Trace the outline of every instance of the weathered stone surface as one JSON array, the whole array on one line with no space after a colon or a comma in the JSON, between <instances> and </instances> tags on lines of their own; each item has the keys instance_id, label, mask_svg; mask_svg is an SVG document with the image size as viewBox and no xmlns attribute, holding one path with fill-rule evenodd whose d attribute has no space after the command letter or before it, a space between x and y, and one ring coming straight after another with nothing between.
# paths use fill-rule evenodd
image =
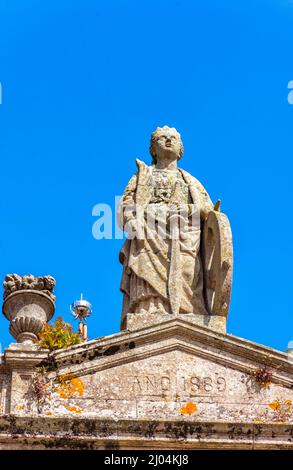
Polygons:
<instances>
[{"instance_id":1,"label":"weathered stone surface","mask_svg":"<svg viewBox=\"0 0 293 470\"><path fill-rule=\"evenodd\" d=\"M167 438L167 447L183 448L213 447L217 439L226 447L272 448L292 446L293 420L292 408L293 398L293 363L286 354L176 318L156 325L133 331L126 331L69 348L51 353L45 350L21 349L8 348L5 352L5 358L0 374L2 412L16 417L31 418L34 426L41 422L46 423L43 430L39 429L40 437L34 437L29 433L28 440L38 447L53 445L67 447L71 445L81 445L79 434L67 430L68 442L64 442L64 427L53 427L49 438L44 438L45 428L53 423L66 423L66 428L85 426L83 444L103 449L107 441L123 448L159 448ZM255 373L265 367L270 371L270 383L262 384L257 381ZM100 422L107 423L109 435L101 437L94 434ZM3 448L9 440L0 427L0 440ZM147 439L146 422L153 431ZM19 445L23 446L23 439L18 436ZM41 416L46 421L39 421Z\"/></svg>"},{"instance_id":2,"label":"weathered stone surface","mask_svg":"<svg viewBox=\"0 0 293 470\"><path fill-rule=\"evenodd\" d=\"M122 329L130 330L131 331L142 328L146 326L153 325L174 319L175 316L173 314L149 313L142 314L138 313L133 314L129 313L125 317L123 321ZM222 316L215 315L184 314L184 320L202 326L218 331L222 333L226 333L226 318Z\"/></svg>"},{"instance_id":3,"label":"weathered stone surface","mask_svg":"<svg viewBox=\"0 0 293 470\"><path fill-rule=\"evenodd\" d=\"M233 256L232 237L230 224L226 215L217 211L210 211L207 218L204 223L203 233L202 254L205 276L205 296L209 312L216 316L227 317L229 309L230 299L232 284L232 268Z\"/></svg>"},{"instance_id":4,"label":"weathered stone surface","mask_svg":"<svg viewBox=\"0 0 293 470\"><path fill-rule=\"evenodd\" d=\"M11 413L16 414L71 415L94 416L117 419L180 419L202 421L217 420L250 422L254 420L262 422L276 421L292 423L293 382L292 375L293 365L285 354L230 336L175 319L135 332L122 333L52 353L47 358L46 351L28 351L9 349L5 351L5 364L15 370L15 388L18 398L12 401ZM38 377L46 384L46 393L38 404L31 387L31 382L37 365L45 367L45 374ZM252 374L260 367L268 367L272 374L271 383L261 386ZM19 364L26 359L27 372L19 371Z\"/></svg>"},{"instance_id":5,"label":"weathered stone surface","mask_svg":"<svg viewBox=\"0 0 293 470\"><path fill-rule=\"evenodd\" d=\"M183 170L177 167L177 162L183 155L183 145L179 134L176 129L165 126L156 130L152 135L150 149L153 160L153 166L147 166L142 161L137 160L138 171L130 180L124 192L118 213L118 221L128 235L120 254L123 270L121 289L124 295L121 329L140 327L146 324L153 323L154 315L163 322L165 315L186 315L186 320L194 316L198 324L205 324L225 332L225 320L217 321L209 318L213 315L227 317L229 308L232 278L232 236L228 218L219 212L219 204L213 205L206 191L199 181ZM137 319L132 318L137 313Z\"/></svg>"},{"instance_id":6,"label":"weathered stone surface","mask_svg":"<svg viewBox=\"0 0 293 470\"><path fill-rule=\"evenodd\" d=\"M32 344L37 338L38 333L42 330L44 324L52 318L55 308L55 298L53 291L55 285L55 281L51 276L41 277L35 277L31 275L25 276L14 275L7 275L4 282L4 295L3 312L5 316L10 322L10 334L20 343L25 343Z\"/></svg>"},{"instance_id":7,"label":"weathered stone surface","mask_svg":"<svg viewBox=\"0 0 293 470\"><path fill-rule=\"evenodd\" d=\"M144 449L148 450L165 449L175 450L200 449L292 449L292 427L285 424L267 423L241 423L209 422L201 423L181 421L159 420L128 420L122 419L118 421L105 419L76 417L66 418L62 417L54 418L35 417L34 419L16 416L1 416L0 421L0 450L7 449L29 449L39 450L48 449L91 450L102 449L111 450Z\"/></svg>"},{"instance_id":8,"label":"weathered stone surface","mask_svg":"<svg viewBox=\"0 0 293 470\"><path fill-rule=\"evenodd\" d=\"M229 221L219 210L219 203L214 206L202 185L185 171L177 168L177 161L183 154L182 140L176 130L165 127L154 132L151 140L152 168L137 160L138 172L130 181L122 198L120 218L128 233L135 231L136 237L128 238L121 252L123 274L121 286L124 296L122 332L52 352L40 348L34 341L45 322L54 314L54 279L49 276L42 278L29 276L8 275L5 280L3 313L11 322L10 331L19 343L10 345L0 359L0 449L218 449L293 449L293 363L291 349L284 353L226 334L226 318L228 313L232 279L232 239ZM138 236L149 229L148 215L159 223L165 218L168 237L164 239L161 232L153 237ZM178 215L184 223L178 226ZM135 215L131 203L136 203Z\"/></svg>"},{"instance_id":9,"label":"weathered stone surface","mask_svg":"<svg viewBox=\"0 0 293 470\"><path fill-rule=\"evenodd\" d=\"M23 276L16 274L7 274L3 283L4 291L4 300L12 293L21 290L34 290L41 291L46 294L51 298L54 303L56 297L52 294L56 283L55 279L51 276L47 276L37 277L31 274Z\"/></svg>"}]
</instances>

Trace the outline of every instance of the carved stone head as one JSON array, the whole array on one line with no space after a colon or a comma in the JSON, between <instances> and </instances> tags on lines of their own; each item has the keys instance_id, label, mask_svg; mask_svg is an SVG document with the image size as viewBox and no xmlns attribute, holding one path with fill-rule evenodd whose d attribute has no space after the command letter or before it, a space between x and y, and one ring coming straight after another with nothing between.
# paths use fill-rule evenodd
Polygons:
<instances>
[{"instance_id":1,"label":"carved stone head","mask_svg":"<svg viewBox=\"0 0 293 470\"><path fill-rule=\"evenodd\" d=\"M166 126L162 127L158 127L151 135L150 147L150 151L154 164L156 164L158 159L163 158L174 158L175 155L178 161L182 157L183 153L183 144L180 135L176 129Z\"/></svg>"}]
</instances>

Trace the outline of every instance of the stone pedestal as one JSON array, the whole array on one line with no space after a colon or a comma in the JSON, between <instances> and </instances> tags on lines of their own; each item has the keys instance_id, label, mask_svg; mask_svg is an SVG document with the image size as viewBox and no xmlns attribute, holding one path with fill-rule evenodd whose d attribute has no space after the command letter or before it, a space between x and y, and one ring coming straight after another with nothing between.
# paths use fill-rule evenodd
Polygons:
<instances>
[{"instance_id":1,"label":"stone pedestal","mask_svg":"<svg viewBox=\"0 0 293 470\"><path fill-rule=\"evenodd\" d=\"M121 330L128 330L132 331L140 329L144 327L162 323L163 322L178 318L192 323L193 324L209 328L213 330L217 331L221 333L226 333L226 317L217 315L210 315L188 314L181 314L177 316L170 314L148 314L128 313L123 319L121 323Z\"/></svg>"}]
</instances>

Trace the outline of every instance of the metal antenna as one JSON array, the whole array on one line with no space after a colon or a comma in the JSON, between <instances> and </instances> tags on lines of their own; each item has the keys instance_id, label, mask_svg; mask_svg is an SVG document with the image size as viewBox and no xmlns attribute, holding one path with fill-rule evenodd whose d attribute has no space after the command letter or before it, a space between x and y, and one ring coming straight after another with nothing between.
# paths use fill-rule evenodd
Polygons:
<instances>
[{"instance_id":1,"label":"metal antenna","mask_svg":"<svg viewBox=\"0 0 293 470\"><path fill-rule=\"evenodd\" d=\"M88 317L92 314L92 305L87 301L83 299L83 295L81 292L80 300L77 300L70 305L70 309L71 313L74 317L75 320L79 320L79 327L78 331L85 341L86 340L88 339L87 332L87 328L86 321Z\"/></svg>"}]
</instances>

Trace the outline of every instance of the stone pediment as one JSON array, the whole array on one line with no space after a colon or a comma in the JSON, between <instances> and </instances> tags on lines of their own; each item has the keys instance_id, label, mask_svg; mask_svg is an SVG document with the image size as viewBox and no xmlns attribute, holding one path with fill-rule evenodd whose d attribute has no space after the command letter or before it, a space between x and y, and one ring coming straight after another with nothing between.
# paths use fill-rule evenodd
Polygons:
<instances>
[{"instance_id":1,"label":"stone pediment","mask_svg":"<svg viewBox=\"0 0 293 470\"><path fill-rule=\"evenodd\" d=\"M215 365L220 365L246 373L252 373L256 367L268 366L273 372L272 380L289 387L293 386L293 360L287 354L235 336L223 334L185 321L181 319L176 319L130 332L122 332L88 342L77 346L54 352L51 356L58 367L65 370L69 367L75 373L92 373L101 369L114 368L124 364L130 364L141 361L146 362L150 357L163 356L171 352L178 351ZM173 366L178 367L181 363L175 362Z\"/></svg>"},{"instance_id":2,"label":"stone pediment","mask_svg":"<svg viewBox=\"0 0 293 470\"><path fill-rule=\"evenodd\" d=\"M234 336L220 333L191 323L182 319L174 319L133 331L125 331L54 352L15 344L6 350L0 374L1 403L3 415L2 422L9 443L12 430L9 416L14 415L18 429L26 428L26 420L33 417L34 429L26 431L26 438L41 448L52 445L62 448L69 431L74 446L78 445L82 433L81 448L101 448L115 446L118 441L121 448L163 448L181 448L183 440L185 448L200 448L218 446L237 448L255 447L262 448L290 447L292 443L293 363L286 354ZM267 383L260 383L254 374L268 371ZM5 438L0 433L0 440L5 448Z\"/></svg>"},{"instance_id":3,"label":"stone pediment","mask_svg":"<svg viewBox=\"0 0 293 470\"><path fill-rule=\"evenodd\" d=\"M38 351L25 352L20 349L10 349L6 351L6 364L22 362L25 354L46 369L47 394L39 407L39 415L61 415L114 418L165 419L248 421L291 421L293 397L293 364L284 353L229 335L225 335L190 323L180 319L175 319L136 331L119 333L49 354ZM21 415L36 411L34 401L29 396L29 381L27 377L23 396L17 395L14 412ZM255 377L255 372L264 368L268 369L271 376L268 384L260 384Z\"/></svg>"}]
</instances>

